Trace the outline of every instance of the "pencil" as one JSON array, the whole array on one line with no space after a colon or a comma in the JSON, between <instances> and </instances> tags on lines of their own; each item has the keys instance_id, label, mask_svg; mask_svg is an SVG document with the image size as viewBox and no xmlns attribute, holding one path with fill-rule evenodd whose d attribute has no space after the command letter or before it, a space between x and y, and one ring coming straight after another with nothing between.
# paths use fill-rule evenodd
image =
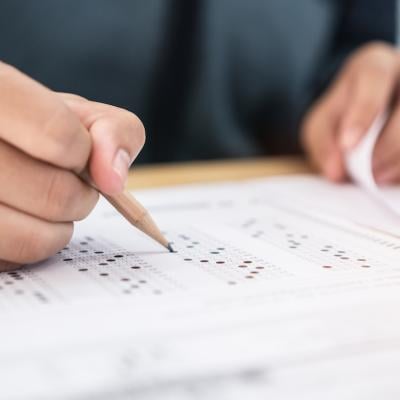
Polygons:
<instances>
[{"instance_id":1,"label":"pencil","mask_svg":"<svg viewBox=\"0 0 400 400\"><path fill-rule=\"evenodd\" d=\"M174 251L171 245L161 232L147 210L126 190L121 193L113 196L107 195L100 192L115 208L122 215L135 227L159 243L171 252L175 252Z\"/></svg>"},{"instance_id":2,"label":"pencil","mask_svg":"<svg viewBox=\"0 0 400 400\"><path fill-rule=\"evenodd\" d=\"M86 182L99 192L112 206L134 226L145 234L153 239L171 252L175 252L171 244L164 236L156 224L147 210L141 205L137 199L126 190L119 194L115 195L107 195L101 192L92 181L88 172L84 171L80 176Z\"/></svg>"}]
</instances>

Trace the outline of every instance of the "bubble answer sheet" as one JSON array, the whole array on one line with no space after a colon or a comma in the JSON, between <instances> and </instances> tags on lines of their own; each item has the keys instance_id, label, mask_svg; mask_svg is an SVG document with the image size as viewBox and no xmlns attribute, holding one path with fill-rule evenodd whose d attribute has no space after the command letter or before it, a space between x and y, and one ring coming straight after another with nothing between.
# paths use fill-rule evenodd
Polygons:
<instances>
[{"instance_id":1,"label":"bubble answer sheet","mask_svg":"<svg viewBox=\"0 0 400 400\"><path fill-rule=\"evenodd\" d=\"M400 365L400 219L353 185L335 185L313 176L296 176L204 185L193 185L135 192L135 196L147 207L176 250L171 254L127 223L109 204L102 200L88 219L76 225L74 237L69 245L48 261L13 272L0 274L0 400L164 399L341 399L398 399L400 395L398 372ZM400 197L400 190L392 189L386 193L395 201Z\"/></svg>"}]
</instances>

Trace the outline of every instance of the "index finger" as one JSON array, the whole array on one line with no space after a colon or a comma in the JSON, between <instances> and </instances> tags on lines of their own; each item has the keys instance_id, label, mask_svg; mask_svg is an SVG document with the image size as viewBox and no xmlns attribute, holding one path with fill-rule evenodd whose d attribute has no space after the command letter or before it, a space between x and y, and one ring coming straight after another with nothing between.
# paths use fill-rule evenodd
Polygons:
<instances>
[{"instance_id":1,"label":"index finger","mask_svg":"<svg viewBox=\"0 0 400 400\"><path fill-rule=\"evenodd\" d=\"M55 93L40 84L9 65L0 62L0 139L10 144L33 157L60 167L80 172L86 166L91 150L91 140L88 132L73 113L58 97Z\"/></svg>"},{"instance_id":2,"label":"index finger","mask_svg":"<svg viewBox=\"0 0 400 400\"><path fill-rule=\"evenodd\" d=\"M354 76L353 80L350 84L348 96L347 109L345 109L341 124L339 138L341 147L346 151L354 147L368 130L375 119L389 104L396 88L397 70L397 63L385 66L367 66Z\"/></svg>"}]
</instances>

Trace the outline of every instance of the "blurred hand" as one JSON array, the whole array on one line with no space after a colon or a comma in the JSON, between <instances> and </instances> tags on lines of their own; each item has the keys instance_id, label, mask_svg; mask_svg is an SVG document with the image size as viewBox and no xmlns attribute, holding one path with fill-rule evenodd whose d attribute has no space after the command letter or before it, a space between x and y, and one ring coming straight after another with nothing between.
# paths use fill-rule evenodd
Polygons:
<instances>
[{"instance_id":1,"label":"blurred hand","mask_svg":"<svg viewBox=\"0 0 400 400\"><path fill-rule=\"evenodd\" d=\"M302 142L314 165L330 180L339 181L346 179L347 175L344 163L344 154L356 146L360 140L367 132L376 116L388 108L391 116L378 140L373 157L373 172L378 183L392 183L400 181L400 105L398 92L400 80L400 55L394 47L381 43L371 43L361 48L351 56L333 84L311 110L305 118L302 129Z\"/></svg>"},{"instance_id":2,"label":"blurred hand","mask_svg":"<svg viewBox=\"0 0 400 400\"><path fill-rule=\"evenodd\" d=\"M144 140L144 129L139 119L127 111L110 106L89 101L78 96L55 93L8 65L0 63L0 270L12 269L19 265L40 261L54 254L69 242L73 231L73 222L85 218L97 203L98 193L77 176L87 168L94 182L100 190L108 194L115 194L123 190L129 167L143 146Z\"/></svg>"}]
</instances>

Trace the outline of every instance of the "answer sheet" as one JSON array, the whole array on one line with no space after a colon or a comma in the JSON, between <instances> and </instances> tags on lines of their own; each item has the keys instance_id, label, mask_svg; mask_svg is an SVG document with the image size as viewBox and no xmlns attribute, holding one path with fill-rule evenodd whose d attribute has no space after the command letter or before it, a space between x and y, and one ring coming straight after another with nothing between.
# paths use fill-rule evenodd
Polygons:
<instances>
[{"instance_id":1,"label":"answer sheet","mask_svg":"<svg viewBox=\"0 0 400 400\"><path fill-rule=\"evenodd\" d=\"M127 223L109 204L102 200L90 218L77 224L72 242L49 261L13 272L0 274L0 400L91 399L267 399L398 399L400 395L399 369L400 365L400 219L354 185L334 185L312 175L254 180L244 182L186 186L137 192L135 196L147 207L177 252L169 253ZM387 193L395 201L400 191L394 189Z\"/></svg>"}]
</instances>

